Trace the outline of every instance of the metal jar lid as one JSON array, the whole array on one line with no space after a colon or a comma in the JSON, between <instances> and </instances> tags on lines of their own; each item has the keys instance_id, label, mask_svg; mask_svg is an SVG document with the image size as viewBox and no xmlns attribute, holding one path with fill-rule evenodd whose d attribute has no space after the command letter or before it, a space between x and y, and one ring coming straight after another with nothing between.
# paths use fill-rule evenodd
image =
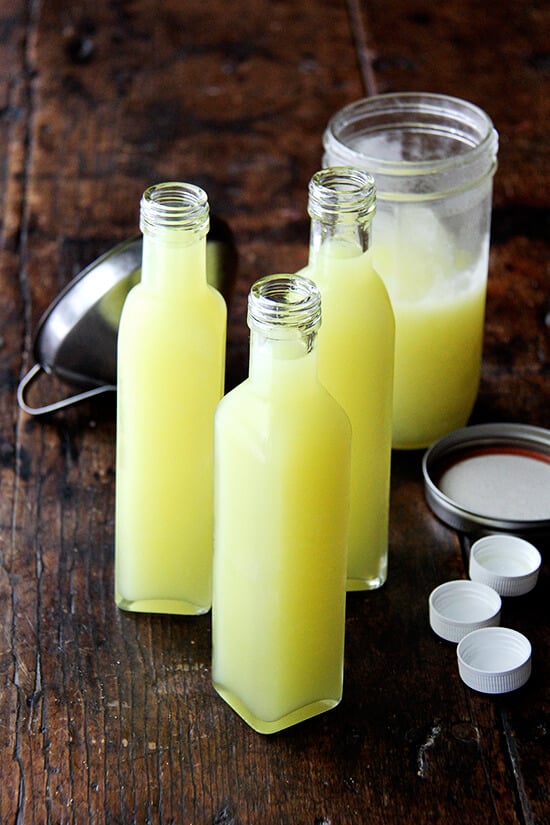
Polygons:
<instances>
[{"instance_id":1,"label":"metal jar lid","mask_svg":"<svg viewBox=\"0 0 550 825\"><path fill-rule=\"evenodd\" d=\"M466 532L484 534L498 532L514 533L522 536L547 538L550 534L550 430L522 424L498 423L475 425L454 431L433 444L424 455L422 465L427 503L435 514L450 527Z\"/></svg>"},{"instance_id":2,"label":"metal jar lid","mask_svg":"<svg viewBox=\"0 0 550 825\"><path fill-rule=\"evenodd\" d=\"M141 279L142 236L122 242L87 266L64 288L50 305L40 320L34 335L33 352L36 362L20 382L17 393L18 405L27 413L35 416L50 413L102 393L116 390L117 372L117 332L123 304L130 289ZM211 214L207 243L207 281L219 290L229 302L236 274L237 256L232 233L227 223ZM42 373L53 375L79 388L77 393L43 406L33 407L27 400L27 391Z\"/></svg>"}]
</instances>

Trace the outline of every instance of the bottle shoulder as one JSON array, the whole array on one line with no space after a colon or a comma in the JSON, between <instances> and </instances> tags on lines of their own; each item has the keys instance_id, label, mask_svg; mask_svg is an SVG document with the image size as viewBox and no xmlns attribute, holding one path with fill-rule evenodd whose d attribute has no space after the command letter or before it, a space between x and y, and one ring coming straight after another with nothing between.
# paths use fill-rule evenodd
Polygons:
<instances>
[{"instance_id":1,"label":"bottle shoulder","mask_svg":"<svg viewBox=\"0 0 550 825\"><path fill-rule=\"evenodd\" d=\"M207 293L205 302L189 302L175 298L167 298L138 285L129 292L123 306L119 322L117 347L120 353L151 348L151 341L155 342L156 351L166 353L178 351L183 347L189 352L195 352L202 358L208 358L211 354L224 350L225 346L227 322L227 311L223 298Z\"/></svg>"},{"instance_id":2,"label":"bottle shoulder","mask_svg":"<svg viewBox=\"0 0 550 825\"><path fill-rule=\"evenodd\" d=\"M339 295L343 298L349 295L353 296L355 303L368 300L376 300L391 309L391 304L385 283L376 270L373 263L372 251L369 249L359 254L349 255L331 254L330 250L320 252L312 263L300 270L298 274L308 277L316 283L326 297Z\"/></svg>"},{"instance_id":3,"label":"bottle shoulder","mask_svg":"<svg viewBox=\"0 0 550 825\"><path fill-rule=\"evenodd\" d=\"M207 292L209 301L220 316L221 316L226 320L228 312L227 303L221 292L213 286L207 283Z\"/></svg>"},{"instance_id":4,"label":"bottle shoulder","mask_svg":"<svg viewBox=\"0 0 550 825\"><path fill-rule=\"evenodd\" d=\"M341 431L344 437L351 439L352 427L350 419L344 408L329 391L323 384L320 384L323 396L323 403L331 417L333 421L333 426Z\"/></svg>"},{"instance_id":5,"label":"bottle shoulder","mask_svg":"<svg viewBox=\"0 0 550 825\"><path fill-rule=\"evenodd\" d=\"M322 415L329 419L333 419L335 426L341 426L344 431L351 428L348 416L341 405L319 380L291 388L275 385L267 385L249 377L225 394L218 405L219 415L235 415L246 409L253 411L254 415L268 415L275 420L285 420L305 418L312 415Z\"/></svg>"},{"instance_id":6,"label":"bottle shoulder","mask_svg":"<svg viewBox=\"0 0 550 825\"><path fill-rule=\"evenodd\" d=\"M206 283L203 288L190 290L174 288L155 289L143 283L138 283L130 290L123 304L121 316L134 314L154 314L161 311L167 319L173 315L180 318L188 316L195 317L202 311L211 313L221 318L227 317L227 306L224 298L218 290Z\"/></svg>"},{"instance_id":7,"label":"bottle shoulder","mask_svg":"<svg viewBox=\"0 0 550 825\"><path fill-rule=\"evenodd\" d=\"M320 333L321 339L329 326L333 330L347 328L360 338L364 336L369 338L372 333L395 336L395 321L393 307L385 284L375 270L370 267L368 273L349 276L338 272L331 278L319 278L316 282L322 295L322 323Z\"/></svg>"},{"instance_id":8,"label":"bottle shoulder","mask_svg":"<svg viewBox=\"0 0 550 825\"><path fill-rule=\"evenodd\" d=\"M288 456L300 457L299 464L305 473L317 460L337 462L339 469L348 466L351 453L352 431L349 419L343 409L320 384L313 395L306 398L258 394L251 381L247 380L231 391L219 402L215 416L215 429L217 448L223 455L230 445L229 456L235 447L263 466L284 467Z\"/></svg>"}]
</instances>

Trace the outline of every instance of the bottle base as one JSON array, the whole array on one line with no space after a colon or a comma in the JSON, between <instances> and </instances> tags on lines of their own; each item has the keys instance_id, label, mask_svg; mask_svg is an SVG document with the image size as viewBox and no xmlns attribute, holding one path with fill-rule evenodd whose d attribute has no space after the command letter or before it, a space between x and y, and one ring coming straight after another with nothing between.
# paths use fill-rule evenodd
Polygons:
<instances>
[{"instance_id":1,"label":"bottle base","mask_svg":"<svg viewBox=\"0 0 550 825\"><path fill-rule=\"evenodd\" d=\"M262 734L273 734L334 708L341 701L341 697L334 699L320 699L273 720L265 720L258 717L236 696L222 686L214 682L214 687L223 700L256 732Z\"/></svg>"},{"instance_id":2,"label":"bottle base","mask_svg":"<svg viewBox=\"0 0 550 825\"><path fill-rule=\"evenodd\" d=\"M386 581L386 576L381 575L376 577L364 579L360 578L348 578L346 582L346 592L361 591L370 591L378 589L383 586Z\"/></svg>"},{"instance_id":3,"label":"bottle base","mask_svg":"<svg viewBox=\"0 0 550 825\"><path fill-rule=\"evenodd\" d=\"M183 615L202 615L208 613L210 609L210 605L199 605L184 601L169 599L150 599L128 600L118 595L115 598L116 605L122 610L130 612L153 613L157 613Z\"/></svg>"}]
</instances>

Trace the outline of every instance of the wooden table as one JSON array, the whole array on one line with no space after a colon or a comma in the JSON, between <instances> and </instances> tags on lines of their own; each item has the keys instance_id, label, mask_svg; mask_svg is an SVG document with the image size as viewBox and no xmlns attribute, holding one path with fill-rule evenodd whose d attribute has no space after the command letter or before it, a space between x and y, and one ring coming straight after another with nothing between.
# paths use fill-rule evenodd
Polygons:
<instances>
[{"instance_id":1,"label":"wooden table","mask_svg":"<svg viewBox=\"0 0 550 825\"><path fill-rule=\"evenodd\" d=\"M180 0L82 3L5 0L0 5L0 180L1 186L0 337L0 822L4 825L139 825L388 825L408 823L546 825L550 822L550 660L548 547L536 591L504 606L503 622L525 632L533 644L533 676L517 694L494 698L468 690L458 678L454 646L437 639L428 626L427 597L437 583L466 575L460 537L433 516L424 500L419 453L394 454L392 483L390 577L384 589L348 598L344 700L337 709L271 738L255 734L217 697L210 683L210 619L123 614L113 603L114 408L112 400L88 402L41 421L18 410L15 392L19 380L32 362L31 341L40 315L62 287L90 260L135 232L141 191L153 181L177 178L201 184L234 231L241 262L230 316L227 385L233 385L247 374L246 292L254 279L270 272L297 271L307 257L306 188L310 176L320 165L322 132L331 113L359 96L393 90L426 90L464 96L488 110L500 133L482 384L473 420L550 425L548 232L549 6L539 0L485 2L470 0L275 0ZM35 396L45 402L54 385L40 385Z\"/></svg>"}]
</instances>

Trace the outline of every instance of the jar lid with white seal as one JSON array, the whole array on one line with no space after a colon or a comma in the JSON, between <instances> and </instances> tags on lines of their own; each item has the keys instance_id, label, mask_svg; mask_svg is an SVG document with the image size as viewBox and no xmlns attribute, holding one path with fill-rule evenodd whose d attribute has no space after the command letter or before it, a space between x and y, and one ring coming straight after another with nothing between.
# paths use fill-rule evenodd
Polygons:
<instances>
[{"instance_id":1,"label":"jar lid with white seal","mask_svg":"<svg viewBox=\"0 0 550 825\"><path fill-rule=\"evenodd\" d=\"M546 543L550 537L550 430L539 427L512 423L490 423L465 427L450 433L434 443L424 454L422 464L426 500L433 512L446 524L460 531L478 536L496 533L509 533L531 540Z\"/></svg>"}]
</instances>

